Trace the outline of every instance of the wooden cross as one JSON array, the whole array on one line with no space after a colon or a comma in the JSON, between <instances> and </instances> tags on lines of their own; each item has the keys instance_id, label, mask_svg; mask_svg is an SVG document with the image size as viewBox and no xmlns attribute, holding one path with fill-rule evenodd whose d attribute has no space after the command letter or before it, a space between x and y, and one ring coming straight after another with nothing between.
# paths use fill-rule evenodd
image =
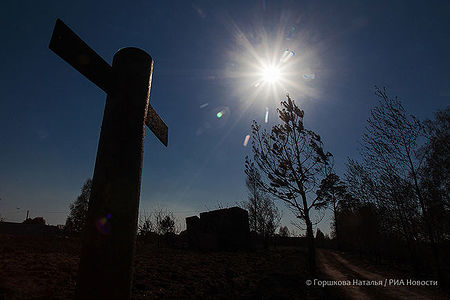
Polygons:
<instances>
[{"instance_id":1,"label":"wooden cross","mask_svg":"<svg viewBox=\"0 0 450 300\"><path fill-rule=\"evenodd\" d=\"M54 29L49 48L68 63L107 93L106 103L103 118L94 172L86 226L82 239L82 247L75 299L130 299L133 270L132 266L135 247L141 179L145 123L166 147L168 140L168 128L149 104L149 99L153 66L153 61L150 55L137 48L122 48L114 55L112 67L107 63L58 18Z\"/></svg>"}]
</instances>

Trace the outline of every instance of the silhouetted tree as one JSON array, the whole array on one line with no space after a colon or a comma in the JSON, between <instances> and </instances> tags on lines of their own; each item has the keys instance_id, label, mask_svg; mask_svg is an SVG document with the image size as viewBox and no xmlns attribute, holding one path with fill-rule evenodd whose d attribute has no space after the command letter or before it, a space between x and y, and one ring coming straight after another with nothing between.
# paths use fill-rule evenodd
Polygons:
<instances>
[{"instance_id":1,"label":"silhouetted tree","mask_svg":"<svg viewBox=\"0 0 450 300\"><path fill-rule=\"evenodd\" d=\"M81 190L81 194L77 198L70 206L70 211L69 215L66 220L65 230L69 233L81 233L83 230L86 222L87 216L89 199L91 191L92 185L92 179L87 179L83 186Z\"/></svg>"},{"instance_id":2,"label":"silhouetted tree","mask_svg":"<svg viewBox=\"0 0 450 300\"><path fill-rule=\"evenodd\" d=\"M246 164L245 173L247 174L246 183L248 191L248 201L244 201L242 204L243 208L247 209L249 214L249 224L250 230L259 234L266 238L274 235L281 218L278 210L273 201L269 196L267 192L263 189L260 174L254 163L250 161L248 157L246 157Z\"/></svg>"},{"instance_id":3,"label":"silhouetted tree","mask_svg":"<svg viewBox=\"0 0 450 300\"><path fill-rule=\"evenodd\" d=\"M420 171L421 187L424 192L424 200L434 232L434 238L439 244L442 240L450 238L450 106L444 110L435 112L435 120L428 120L424 121L427 139L421 150L421 157L424 158L424 164Z\"/></svg>"},{"instance_id":4,"label":"silhouetted tree","mask_svg":"<svg viewBox=\"0 0 450 300\"><path fill-rule=\"evenodd\" d=\"M325 236L322 231L318 228L317 227L316 234L316 239L318 240L322 240L322 242L325 238Z\"/></svg>"},{"instance_id":5,"label":"silhouetted tree","mask_svg":"<svg viewBox=\"0 0 450 300\"><path fill-rule=\"evenodd\" d=\"M444 110L435 112L435 120L428 120L424 121L427 140L421 149L420 157L424 159L424 163L419 172L420 180L420 188L423 192L424 218L428 221L428 225L431 237L429 237L432 243L436 266L436 270L441 283L449 280L444 278L440 259L441 257L440 244L444 241L450 239L450 106Z\"/></svg>"},{"instance_id":6,"label":"silhouetted tree","mask_svg":"<svg viewBox=\"0 0 450 300\"><path fill-rule=\"evenodd\" d=\"M389 158L389 154L384 153L385 157L379 156L373 151L368 155L368 144L363 144L366 150L362 153L365 160L362 163L349 159L347 163L347 170L345 175L347 191L358 202L352 216L361 223L364 219L357 214L366 214L366 219L370 219L371 223L366 222L358 226L361 233L348 233L355 239L360 236L359 241L354 243L353 246L368 253L373 253L378 257L381 252L386 251L379 248L381 235L388 240L395 241L402 240L407 244L402 251L409 254L411 264L417 273L419 267L416 250L416 246L420 231L419 224L419 209L412 183L403 171L398 171L394 158ZM376 146L373 140L370 147ZM366 249L360 245L372 247ZM376 223L376 227L371 226ZM349 245L347 237L347 246Z\"/></svg>"},{"instance_id":7,"label":"silhouetted tree","mask_svg":"<svg viewBox=\"0 0 450 300\"><path fill-rule=\"evenodd\" d=\"M249 216L249 227L251 231L258 232L258 218L257 213L262 191L261 184L261 177L257 169L255 168L254 163L249 161L247 156L245 161L246 167L245 172L247 176L246 180L246 184L248 191L248 202L243 202L243 207L248 210Z\"/></svg>"},{"instance_id":8,"label":"silhouetted tree","mask_svg":"<svg viewBox=\"0 0 450 300\"><path fill-rule=\"evenodd\" d=\"M281 226L279 229L279 235L282 237L289 237L290 235L290 234L289 230L287 226Z\"/></svg>"},{"instance_id":9,"label":"silhouetted tree","mask_svg":"<svg viewBox=\"0 0 450 300\"><path fill-rule=\"evenodd\" d=\"M152 214L148 214L150 215L144 215L140 220L138 228L138 235L142 237L146 237L150 236L151 233L155 232L155 226L153 221L152 220Z\"/></svg>"},{"instance_id":10,"label":"silhouetted tree","mask_svg":"<svg viewBox=\"0 0 450 300\"><path fill-rule=\"evenodd\" d=\"M266 130L262 130L255 120L252 125L252 140L253 158L258 166L261 173L265 175L267 182L262 179L262 184L265 190L285 202L298 219L306 224L306 235L308 242L308 267L311 272L315 273L315 253L313 227L310 215L311 210L325 207L326 203L317 198L308 200L308 196L316 187L328 164L328 160L331 154L324 152L320 136L314 132L305 128L303 121L304 113L287 94L287 101L281 101L281 109L277 109L281 124L275 125L269 134Z\"/></svg>"},{"instance_id":11,"label":"silhouetted tree","mask_svg":"<svg viewBox=\"0 0 450 300\"><path fill-rule=\"evenodd\" d=\"M175 222L173 218L169 216L165 216L159 223L158 226L162 234L173 233L175 233Z\"/></svg>"},{"instance_id":12,"label":"silhouetted tree","mask_svg":"<svg viewBox=\"0 0 450 300\"><path fill-rule=\"evenodd\" d=\"M41 225L45 225L46 223L45 219L42 217L36 217L32 219L30 218L27 219L22 222L24 224L32 224Z\"/></svg>"},{"instance_id":13,"label":"silhouetted tree","mask_svg":"<svg viewBox=\"0 0 450 300\"><path fill-rule=\"evenodd\" d=\"M333 214L333 223L334 231L337 242L338 248L340 248L339 224L336 222L338 205L339 201L345 197L346 193L346 189L344 183L340 180L339 176L334 173L330 173L322 180L318 190L316 192L317 197L321 202L325 202L331 207ZM316 238L319 231L319 228L316 234Z\"/></svg>"},{"instance_id":14,"label":"silhouetted tree","mask_svg":"<svg viewBox=\"0 0 450 300\"><path fill-rule=\"evenodd\" d=\"M159 235L175 234L179 231L176 220L172 212L166 209L159 208L148 214L144 214L140 219L138 229L138 234L142 237L146 237L151 236L152 233Z\"/></svg>"},{"instance_id":15,"label":"silhouetted tree","mask_svg":"<svg viewBox=\"0 0 450 300\"><path fill-rule=\"evenodd\" d=\"M385 90L376 88L376 94L380 99L378 106L371 110L371 116L368 121L369 125L363 138L365 163L376 175L381 181L389 184L389 189L394 192L390 201L397 201L397 206L404 206L412 215L405 217L412 220L415 214L420 215L421 230L432 248L436 269L439 269L439 254L432 215L425 196L420 176L421 165L423 161L420 157L419 143L424 134L424 129L421 123L413 116L407 114L400 101L396 98L389 98ZM410 189L412 197L404 199L405 189ZM406 230L414 229L414 223L411 229Z\"/></svg>"},{"instance_id":16,"label":"silhouetted tree","mask_svg":"<svg viewBox=\"0 0 450 300\"><path fill-rule=\"evenodd\" d=\"M336 221L339 225L341 243L341 247L345 249L357 251L361 254L364 253L377 255L380 242L379 227L380 223L378 217L378 211L375 205L369 202L360 202L353 198L350 194L346 194L345 198L339 202L336 217Z\"/></svg>"},{"instance_id":17,"label":"silhouetted tree","mask_svg":"<svg viewBox=\"0 0 450 300\"><path fill-rule=\"evenodd\" d=\"M0 213L0 222L3 222L4 220L4 219ZM0 202L2 199L3 198L0 198Z\"/></svg>"},{"instance_id":18,"label":"silhouetted tree","mask_svg":"<svg viewBox=\"0 0 450 300\"><path fill-rule=\"evenodd\" d=\"M171 234L175 234L177 230L176 225L175 219L172 212L168 210L167 210L160 209L155 211L154 215L155 221L155 231L160 235Z\"/></svg>"},{"instance_id":19,"label":"silhouetted tree","mask_svg":"<svg viewBox=\"0 0 450 300\"><path fill-rule=\"evenodd\" d=\"M338 225L346 246L357 247L361 251L377 255L381 253L386 257L403 260L405 252L409 253L410 261L416 273L422 268L421 264L427 263L425 257L431 257L422 246L429 245L432 251L432 258L439 277L441 278L440 243L449 236L449 212L450 124L449 109L437 112L434 120L422 122L407 113L399 100L388 96L385 89L377 89L376 94L379 98L379 103L371 112L363 139L362 148L362 163L350 159L347 164L346 183L348 193L356 200L355 205L347 205L343 202L338 205Z\"/></svg>"},{"instance_id":20,"label":"silhouetted tree","mask_svg":"<svg viewBox=\"0 0 450 300\"><path fill-rule=\"evenodd\" d=\"M431 243L434 243L431 225L424 200L422 189L420 187L418 173L421 161L417 159L419 147L418 143L421 136L423 136L423 127L419 121L413 116L408 116L405 109L397 98L389 98L385 89L376 88L376 94L380 100L378 106L371 110L371 115L368 121L368 126L363 137L363 152L365 163L377 177L386 179L394 184L399 178L410 183L415 195L409 200L418 202L425 226L425 231Z\"/></svg>"},{"instance_id":21,"label":"silhouetted tree","mask_svg":"<svg viewBox=\"0 0 450 300\"><path fill-rule=\"evenodd\" d=\"M377 223L378 231L383 233L386 236L398 238L405 240L408 246L406 250L410 253L411 261L414 265L416 261L415 248L415 242L418 238L419 227L417 227L418 219L418 207L416 201L411 201L415 196L410 182L402 178L387 168L384 172L374 172L367 167L354 160L349 160L347 164L347 170L345 175L347 191L351 196L353 203L352 207L356 207L359 213L361 207L369 207L374 211L372 215L376 216ZM366 236L366 244L375 244L378 238L377 235L372 235L372 241L368 241Z\"/></svg>"},{"instance_id":22,"label":"silhouetted tree","mask_svg":"<svg viewBox=\"0 0 450 300\"><path fill-rule=\"evenodd\" d=\"M352 195L353 199L364 203L375 202L377 198L376 195L376 185L374 181L373 174L371 174L367 167L363 166L360 162L349 158L346 164L346 171L344 175L345 181L346 191Z\"/></svg>"}]
</instances>

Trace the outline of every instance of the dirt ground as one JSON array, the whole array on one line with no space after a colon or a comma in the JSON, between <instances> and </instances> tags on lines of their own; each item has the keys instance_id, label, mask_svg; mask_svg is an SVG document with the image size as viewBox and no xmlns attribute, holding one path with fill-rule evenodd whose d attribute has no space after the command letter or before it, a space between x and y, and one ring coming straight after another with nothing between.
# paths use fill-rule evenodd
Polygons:
<instances>
[{"instance_id":1,"label":"dirt ground","mask_svg":"<svg viewBox=\"0 0 450 300\"><path fill-rule=\"evenodd\" d=\"M248 252L214 252L204 253L183 249L173 249L152 244L138 243L135 261L135 269L132 293L132 299L313 299L328 298L324 289L306 286L305 249L290 247L280 247L266 251ZM0 299L72 299L74 295L78 265L79 241L75 239L43 239L34 237L0 236Z\"/></svg>"},{"instance_id":2,"label":"dirt ground","mask_svg":"<svg viewBox=\"0 0 450 300\"><path fill-rule=\"evenodd\" d=\"M318 252L319 269L322 274L323 279L330 280L345 281L350 280L353 285L345 286L333 287L329 289L332 294L337 297L343 299L449 299L450 296L440 289L439 284L435 286L423 286L413 285L407 282L408 278L415 281L418 280L409 276L405 276L398 272L391 270L387 271L386 267L383 271L383 267L364 266L362 261L348 255L344 258L342 254L334 251L324 250L320 249ZM381 286L370 285L366 286L359 283L353 284L354 279L365 281L382 282ZM419 280L427 280L425 277ZM390 279L399 281L389 281Z\"/></svg>"}]
</instances>

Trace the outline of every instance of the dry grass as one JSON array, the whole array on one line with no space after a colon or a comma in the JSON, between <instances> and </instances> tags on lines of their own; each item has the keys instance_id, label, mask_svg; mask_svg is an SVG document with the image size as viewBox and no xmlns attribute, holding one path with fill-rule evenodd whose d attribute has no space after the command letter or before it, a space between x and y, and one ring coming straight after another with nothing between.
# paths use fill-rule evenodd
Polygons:
<instances>
[{"instance_id":1,"label":"dry grass","mask_svg":"<svg viewBox=\"0 0 450 300\"><path fill-rule=\"evenodd\" d=\"M132 299L190 299L206 298L223 299L291 299L320 298L322 291L315 289L307 289L304 282L308 278L305 268L305 251L301 248L286 247L254 252L200 252L183 249L159 247L154 244L138 243L135 260L135 271L132 292ZM34 299L73 299L78 265L79 243L77 239L20 237L16 236L0 236L0 299Z\"/></svg>"}]
</instances>

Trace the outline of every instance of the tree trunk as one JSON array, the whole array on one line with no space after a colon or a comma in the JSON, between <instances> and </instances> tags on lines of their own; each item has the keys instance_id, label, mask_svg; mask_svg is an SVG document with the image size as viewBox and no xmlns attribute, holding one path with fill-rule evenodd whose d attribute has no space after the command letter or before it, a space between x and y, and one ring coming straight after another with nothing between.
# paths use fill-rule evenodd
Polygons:
<instances>
[{"instance_id":1,"label":"tree trunk","mask_svg":"<svg viewBox=\"0 0 450 300\"><path fill-rule=\"evenodd\" d=\"M304 191L301 193L303 208L304 216L304 220L306 224L306 236L307 240L308 256L308 268L311 275L314 275L316 270L315 248L314 243L314 239L312 223L310 219L309 212L309 208L308 206L305 192Z\"/></svg>"},{"instance_id":2,"label":"tree trunk","mask_svg":"<svg viewBox=\"0 0 450 300\"><path fill-rule=\"evenodd\" d=\"M333 206L334 222L335 232L337 244L337 249L340 250L341 250L340 236L339 235L338 228L337 213L337 209L335 200L333 198Z\"/></svg>"},{"instance_id":3,"label":"tree trunk","mask_svg":"<svg viewBox=\"0 0 450 300\"><path fill-rule=\"evenodd\" d=\"M309 272L313 275L315 274L316 268L316 262L315 251L314 240L312 224L309 217L309 210L308 212L305 216L305 220L307 228L306 237L307 235L308 256L308 266Z\"/></svg>"}]
</instances>

